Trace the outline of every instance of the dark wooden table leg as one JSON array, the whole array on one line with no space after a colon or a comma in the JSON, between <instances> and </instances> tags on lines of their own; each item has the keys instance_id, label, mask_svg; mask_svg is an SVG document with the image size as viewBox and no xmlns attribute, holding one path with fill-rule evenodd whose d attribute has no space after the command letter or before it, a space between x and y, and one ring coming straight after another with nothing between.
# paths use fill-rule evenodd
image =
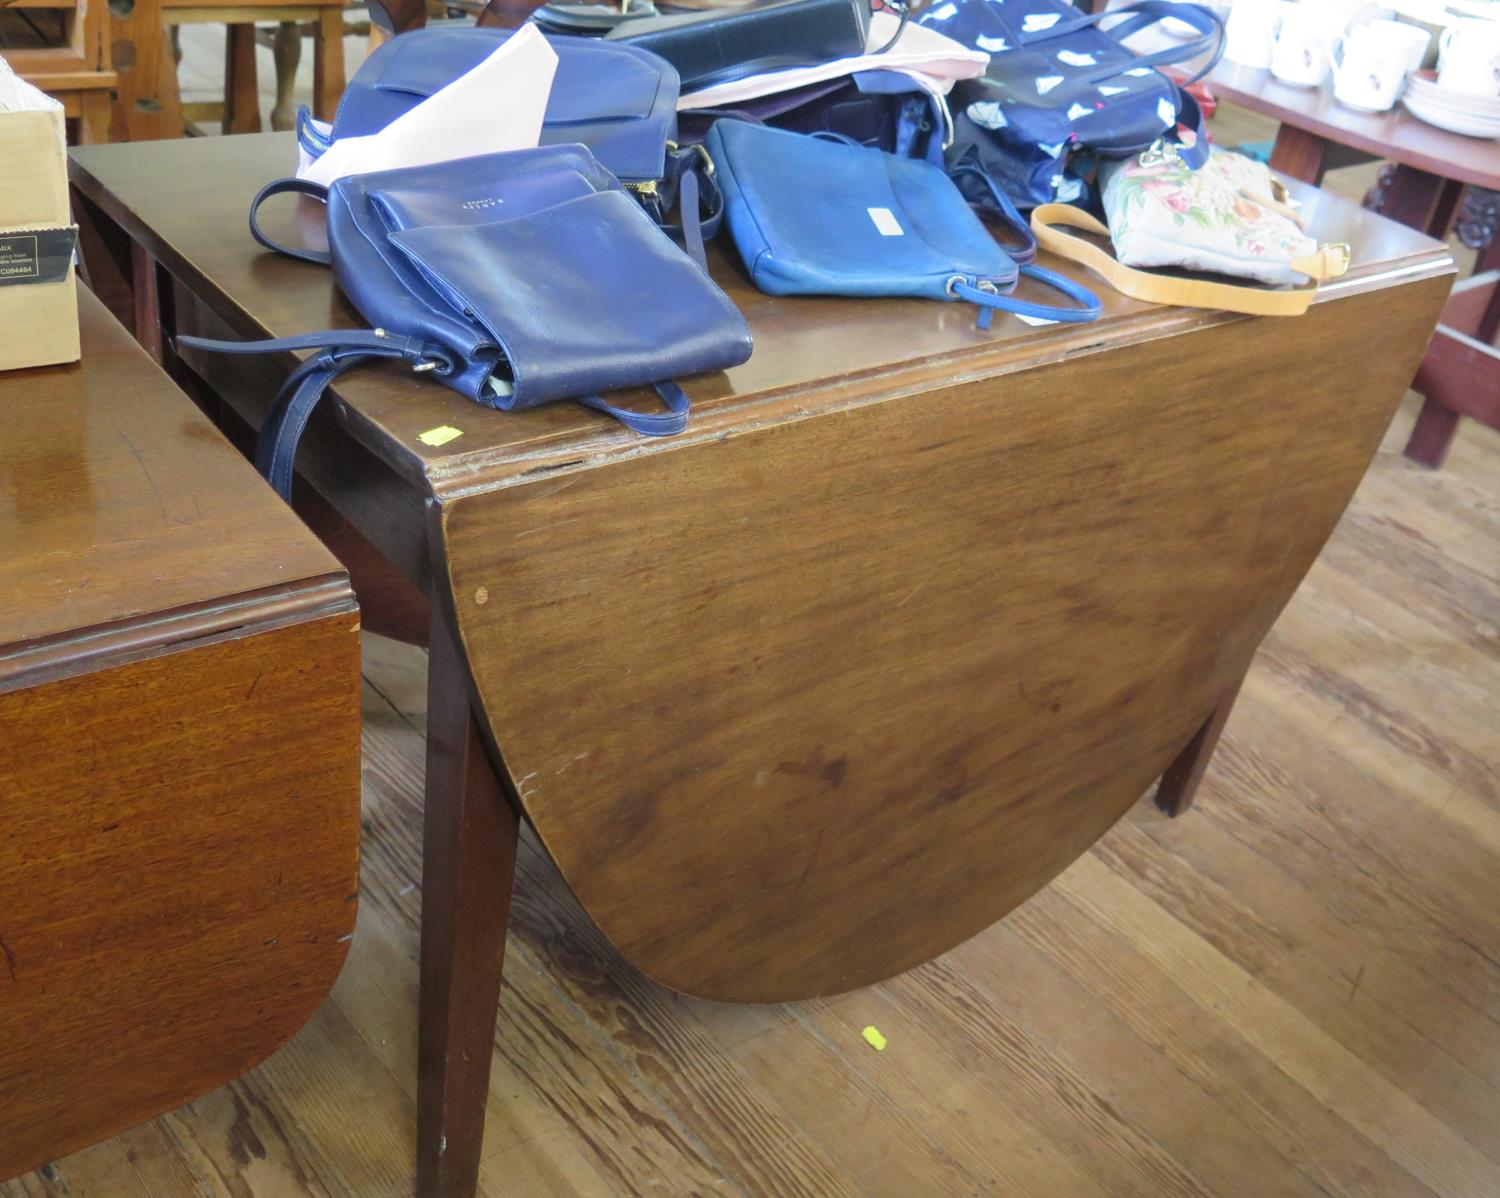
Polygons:
<instances>
[{"instance_id":1,"label":"dark wooden table leg","mask_svg":"<svg viewBox=\"0 0 1500 1198\"><path fill-rule=\"evenodd\" d=\"M1183 750L1163 774L1155 796L1156 805L1172 817L1180 816L1190 808L1236 700L1243 683L1243 678L1219 702Z\"/></svg>"},{"instance_id":2,"label":"dark wooden table leg","mask_svg":"<svg viewBox=\"0 0 1500 1198\"><path fill-rule=\"evenodd\" d=\"M1317 186L1322 184L1330 143L1317 135L1284 123L1278 131L1270 159L1270 168L1295 179Z\"/></svg>"},{"instance_id":3,"label":"dark wooden table leg","mask_svg":"<svg viewBox=\"0 0 1500 1198\"><path fill-rule=\"evenodd\" d=\"M162 289L157 263L139 242L131 242L133 304L133 323L131 327L137 340L158 365L164 363L166 346L162 320Z\"/></svg>"},{"instance_id":4,"label":"dark wooden table leg","mask_svg":"<svg viewBox=\"0 0 1500 1198\"><path fill-rule=\"evenodd\" d=\"M1455 218L1464 189L1462 184L1433 174L1397 164L1389 164L1381 170L1378 183L1365 197L1364 205L1396 221L1440 239L1446 238Z\"/></svg>"},{"instance_id":5,"label":"dark wooden table leg","mask_svg":"<svg viewBox=\"0 0 1500 1198\"><path fill-rule=\"evenodd\" d=\"M134 242L112 219L76 189L71 189L73 214L79 230L78 246L83 280L116 319L126 327L133 329L135 316L134 281Z\"/></svg>"},{"instance_id":6,"label":"dark wooden table leg","mask_svg":"<svg viewBox=\"0 0 1500 1198\"><path fill-rule=\"evenodd\" d=\"M470 1198L476 1189L519 825L517 813L499 783L470 703L467 668L444 601L433 602L429 655L427 774L424 840L418 1088L417 1198Z\"/></svg>"},{"instance_id":7,"label":"dark wooden table leg","mask_svg":"<svg viewBox=\"0 0 1500 1198\"><path fill-rule=\"evenodd\" d=\"M1424 397L1423 406L1404 451L1407 457L1434 470L1443 464L1461 417L1467 416L1493 428L1500 428L1500 354L1493 345L1500 326L1500 271L1491 271L1456 284L1412 387Z\"/></svg>"},{"instance_id":8,"label":"dark wooden table leg","mask_svg":"<svg viewBox=\"0 0 1500 1198\"><path fill-rule=\"evenodd\" d=\"M1459 414L1433 398L1424 398L1423 404L1403 452L1407 458L1431 469L1439 469L1445 461L1459 422Z\"/></svg>"}]
</instances>

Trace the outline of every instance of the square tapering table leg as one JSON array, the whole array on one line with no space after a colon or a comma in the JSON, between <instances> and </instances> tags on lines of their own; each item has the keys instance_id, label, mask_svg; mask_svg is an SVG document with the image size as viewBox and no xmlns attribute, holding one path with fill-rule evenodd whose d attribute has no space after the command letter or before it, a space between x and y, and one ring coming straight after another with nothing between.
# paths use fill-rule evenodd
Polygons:
<instances>
[{"instance_id":1,"label":"square tapering table leg","mask_svg":"<svg viewBox=\"0 0 1500 1198\"><path fill-rule=\"evenodd\" d=\"M1209 764L1243 683L1243 678L1218 703L1187 745L1163 774L1155 796L1156 805L1171 817L1180 816L1190 808Z\"/></svg>"},{"instance_id":2,"label":"square tapering table leg","mask_svg":"<svg viewBox=\"0 0 1500 1198\"><path fill-rule=\"evenodd\" d=\"M518 815L499 783L470 703L466 666L444 602L433 602L429 650L427 779L424 830L418 1090L418 1198L468 1198L476 1189L518 834Z\"/></svg>"}]
</instances>

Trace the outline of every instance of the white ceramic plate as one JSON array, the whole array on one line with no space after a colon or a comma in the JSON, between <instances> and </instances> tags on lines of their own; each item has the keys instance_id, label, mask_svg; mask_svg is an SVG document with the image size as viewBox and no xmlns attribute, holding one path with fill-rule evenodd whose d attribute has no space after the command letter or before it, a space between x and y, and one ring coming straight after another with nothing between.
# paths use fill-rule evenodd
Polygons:
<instances>
[{"instance_id":1,"label":"white ceramic plate","mask_svg":"<svg viewBox=\"0 0 1500 1198\"><path fill-rule=\"evenodd\" d=\"M1500 138L1500 118L1489 118L1477 117L1426 102L1418 96L1408 95L1403 98L1403 103L1411 113L1425 122L1448 131L1472 137L1487 139Z\"/></svg>"},{"instance_id":2,"label":"white ceramic plate","mask_svg":"<svg viewBox=\"0 0 1500 1198\"><path fill-rule=\"evenodd\" d=\"M1429 107L1438 107L1482 118L1500 119L1500 97L1488 97L1444 89L1426 77L1428 71L1410 76L1407 85L1407 94L1412 95Z\"/></svg>"}]
</instances>

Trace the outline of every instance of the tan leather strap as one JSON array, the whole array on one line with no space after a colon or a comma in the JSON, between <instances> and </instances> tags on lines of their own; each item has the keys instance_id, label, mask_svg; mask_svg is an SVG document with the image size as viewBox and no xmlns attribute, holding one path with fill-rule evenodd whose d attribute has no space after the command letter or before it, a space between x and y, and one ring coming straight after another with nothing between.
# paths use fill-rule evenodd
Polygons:
<instances>
[{"instance_id":1,"label":"tan leather strap","mask_svg":"<svg viewBox=\"0 0 1500 1198\"><path fill-rule=\"evenodd\" d=\"M1291 267L1316 281L1293 289L1272 289L1254 285L1238 285L1169 276L1127 267L1102 248L1074 234L1064 232L1057 226L1068 226L1107 237L1108 227L1084 210L1065 204L1044 204L1035 209L1030 220L1040 248L1085 266L1105 279L1116 290L1132 298L1159 304L1222 310L1252 315L1289 316L1304 314L1317 294L1317 280L1336 277L1347 271L1349 256L1348 246L1322 246L1316 254L1293 262Z\"/></svg>"}]
</instances>

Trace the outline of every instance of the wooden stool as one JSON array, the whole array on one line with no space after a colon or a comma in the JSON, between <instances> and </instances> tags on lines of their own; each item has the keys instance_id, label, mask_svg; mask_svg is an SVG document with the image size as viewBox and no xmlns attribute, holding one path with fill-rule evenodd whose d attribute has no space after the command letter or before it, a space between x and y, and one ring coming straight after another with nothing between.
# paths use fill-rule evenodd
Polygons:
<instances>
[{"instance_id":1,"label":"wooden stool","mask_svg":"<svg viewBox=\"0 0 1500 1198\"><path fill-rule=\"evenodd\" d=\"M1412 386L1424 399L1423 407L1404 451L1408 458L1435 469L1442 465L1461 416L1472 417L1491 428L1500 429L1500 353L1493 345L1500 328L1500 271L1489 271L1455 285L1431 344Z\"/></svg>"},{"instance_id":2,"label":"wooden stool","mask_svg":"<svg viewBox=\"0 0 1500 1198\"><path fill-rule=\"evenodd\" d=\"M257 0L248 4L238 0L162 0L162 18L168 28L185 24L222 23L227 26L223 124L225 133L256 132L261 130L255 48L255 22L277 22L278 83L277 124L284 125L290 85L300 53L299 26L312 26L314 65L313 111L320 119L331 120L345 85L343 49L343 0Z\"/></svg>"}]
</instances>

